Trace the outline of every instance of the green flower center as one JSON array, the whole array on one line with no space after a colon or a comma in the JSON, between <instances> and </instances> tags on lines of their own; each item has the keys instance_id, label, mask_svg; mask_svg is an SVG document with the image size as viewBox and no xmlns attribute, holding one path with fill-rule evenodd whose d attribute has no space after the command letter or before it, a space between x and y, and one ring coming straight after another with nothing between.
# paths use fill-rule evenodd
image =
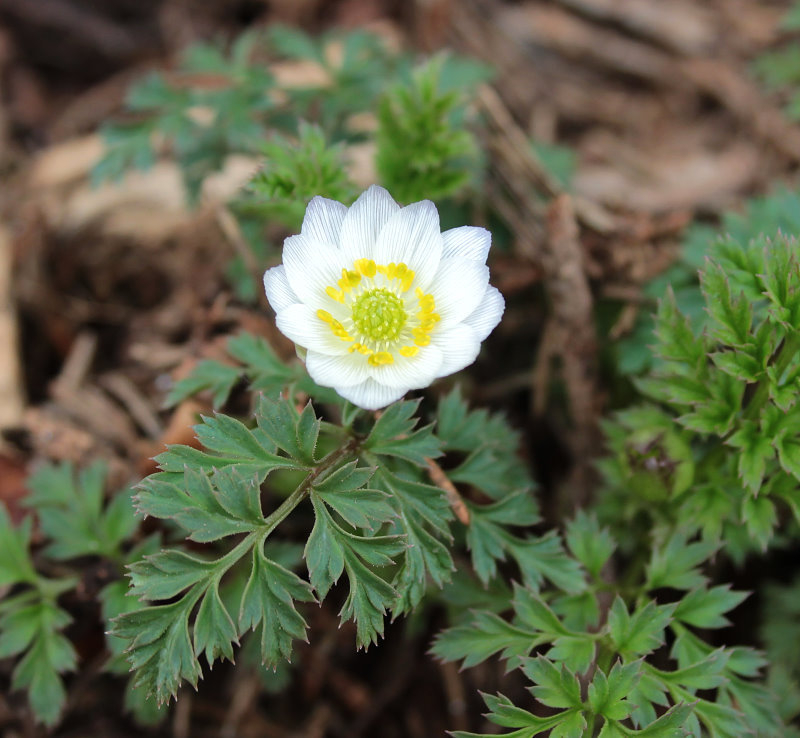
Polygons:
<instances>
[{"instance_id":1,"label":"green flower center","mask_svg":"<svg viewBox=\"0 0 800 738\"><path fill-rule=\"evenodd\" d=\"M389 290L381 287L369 290L360 295L354 302L352 306L352 318L354 325L358 332L374 341L392 341L398 337L406 322L407 316L403 301L395 294Z\"/></svg>"}]
</instances>

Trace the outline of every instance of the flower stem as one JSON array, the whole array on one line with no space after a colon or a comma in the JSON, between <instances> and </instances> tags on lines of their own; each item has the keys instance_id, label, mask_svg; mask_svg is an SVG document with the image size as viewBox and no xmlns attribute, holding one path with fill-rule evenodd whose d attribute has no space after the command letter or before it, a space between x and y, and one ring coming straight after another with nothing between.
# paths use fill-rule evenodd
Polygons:
<instances>
[{"instance_id":1,"label":"flower stem","mask_svg":"<svg viewBox=\"0 0 800 738\"><path fill-rule=\"evenodd\" d=\"M336 468L341 461L349 455L354 454L360 442L358 439L351 439L345 445L333 450L316 464L300 484L296 488L265 520L259 532L260 540L265 540L273 531L300 503L309 493L314 482L326 476Z\"/></svg>"}]
</instances>

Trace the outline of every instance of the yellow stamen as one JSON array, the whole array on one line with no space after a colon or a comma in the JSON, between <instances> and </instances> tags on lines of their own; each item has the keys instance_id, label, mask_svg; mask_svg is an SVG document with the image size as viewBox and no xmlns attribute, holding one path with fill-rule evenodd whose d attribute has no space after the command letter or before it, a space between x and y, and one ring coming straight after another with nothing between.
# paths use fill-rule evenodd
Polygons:
<instances>
[{"instance_id":1,"label":"yellow stamen","mask_svg":"<svg viewBox=\"0 0 800 738\"><path fill-rule=\"evenodd\" d=\"M427 332L419 328L415 328L412 332L414 339L414 343L418 346L427 346L430 342L430 337Z\"/></svg>"},{"instance_id":2,"label":"yellow stamen","mask_svg":"<svg viewBox=\"0 0 800 738\"><path fill-rule=\"evenodd\" d=\"M440 319L437 314L433 314L425 316L417 316L421 318L420 327L424 331L428 332L432 331L436 324Z\"/></svg>"},{"instance_id":3,"label":"yellow stamen","mask_svg":"<svg viewBox=\"0 0 800 738\"><path fill-rule=\"evenodd\" d=\"M401 286L402 292L407 292L410 288L413 281L415 277L415 271L408 269L404 276L403 275Z\"/></svg>"},{"instance_id":4,"label":"yellow stamen","mask_svg":"<svg viewBox=\"0 0 800 738\"><path fill-rule=\"evenodd\" d=\"M376 264L372 259L362 258L355 260L354 264L357 270L366 277L371 278L375 276L376 270Z\"/></svg>"},{"instance_id":5,"label":"yellow stamen","mask_svg":"<svg viewBox=\"0 0 800 738\"><path fill-rule=\"evenodd\" d=\"M341 287L344 292L350 291L353 287L357 286L361 279L361 275L356 271L349 271L343 268L342 271L342 278L338 280L337 284Z\"/></svg>"},{"instance_id":6,"label":"yellow stamen","mask_svg":"<svg viewBox=\"0 0 800 738\"><path fill-rule=\"evenodd\" d=\"M323 321L329 324L334 320L331 314L325 310L319 309L316 314Z\"/></svg>"},{"instance_id":7,"label":"yellow stamen","mask_svg":"<svg viewBox=\"0 0 800 738\"><path fill-rule=\"evenodd\" d=\"M369 348L363 344L359 343L356 343L348 349L348 353L352 353L356 351L363 355L367 356L374 353L372 349Z\"/></svg>"},{"instance_id":8,"label":"yellow stamen","mask_svg":"<svg viewBox=\"0 0 800 738\"><path fill-rule=\"evenodd\" d=\"M341 303L345 302L344 301L344 294L342 291L338 290L331 286L327 286L326 289L326 294L333 299Z\"/></svg>"},{"instance_id":9,"label":"yellow stamen","mask_svg":"<svg viewBox=\"0 0 800 738\"><path fill-rule=\"evenodd\" d=\"M427 313L432 313L435 309L435 300L431 294L425 294L419 301L420 311Z\"/></svg>"},{"instance_id":10,"label":"yellow stamen","mask_svg":"<svg viewBox=\"0 0 800 738\"><path fill-rule=\"evenodd\" d=\"M377 366L391 364L394 362L394 358L391 353L383 351L385 352L378 352L369 356L368 361L369 365Z\"/></svg>"},{"instance_id":11,"label":"yellow stamen","mask_svg":"<svg viewBox=\"0 0 800 738\"><path fill-rule=\"evenodd\" d=\"M402 346L399 350L400 354L405 357L413 357L418 353L419 349L417 346Z\"/></svg>"}]
</instances>

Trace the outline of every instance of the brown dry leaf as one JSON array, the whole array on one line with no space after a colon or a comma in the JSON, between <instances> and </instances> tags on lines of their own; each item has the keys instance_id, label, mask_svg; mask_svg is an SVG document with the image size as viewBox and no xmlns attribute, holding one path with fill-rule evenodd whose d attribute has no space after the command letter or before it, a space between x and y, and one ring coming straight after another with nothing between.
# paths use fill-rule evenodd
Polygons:
<instances>
[{"instance_id":1,"label":"brown dry leaf","mask_svg":"<svg viewBox=\"0 0 800 738\"><path fill-rule=\"evenodd\" d=\"M720 33L718 20L712 10L689 0L670 0L668 4L661 0L557 0L559 4L599 21L615 23L634 33L648 38L684 54L690 55L710 53Z\"/></svg>"},{"instance_id":2,"label":"brown dry leaf","mask_svg":"<svg viewBox=\"0 0 800 738\"><path fill-rule=\"evenodd\" d=\"M20 459L0 453L0 504L4 505L14 523L18 523L24 515L24 511L20 507L19 503L27 494L26 482L27 472L24 462Z\"/></svg>"},{"instance_id":3,"label":"brown dry leaf","mask_svg":"<svg viewBox=\"0 0 800 738\"><path fill-rule=\"evenodd\" d=\"M652 213L664 213L691 208L703 208L716 209L726 204L737 194L747 191L761 175L759 168L759 154L756 148L742 142L720 153L705 151L692 151L681 156L664 152L650 152L646 170L623 169L618 161L605 165L588 165L581 168L574 180L575 191L587 197L613 207Z\"/></svg>"},{"instance_id":4,"label":"brown dry leaf","mask_svg":"<svg viewBox=\"0 0 800 738\"><path fill-rule=\"evenodd\" d=\"M28 408L25 412L23 422L25 430L29 433L35 455L46 458L81 463L91 458L97 449L93 436L65 417L63 412L51 406Z\"/></svg>"}]
</instances>

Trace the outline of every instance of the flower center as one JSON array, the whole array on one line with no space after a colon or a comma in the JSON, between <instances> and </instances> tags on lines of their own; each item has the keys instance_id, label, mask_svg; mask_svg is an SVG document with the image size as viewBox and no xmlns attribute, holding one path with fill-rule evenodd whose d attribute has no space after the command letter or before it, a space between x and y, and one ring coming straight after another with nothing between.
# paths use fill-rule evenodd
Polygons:
<instances>
[{"instance_id":1,"label":"flower center","mask_svg":"<svg viewBox=\"0 0 800 738\"><path fill-rule=\"evenodd\" d=\"M404 263L377 264L372 259L362 258L354 261L352 270L342 269L342 276L335 284L325 287L325 293L330 300L330 310L317 309L317 317L328 325L334 336L350 344L348 352L361 354L369 364L376 367L394 363L396 359L405 360L415 356L431 342L430 336L440 319L433 295L424 293L419 287L412 289L416 274Z\"/></svg>"},{"instance_id":2,"label":"flower center","mask_svg":"<svg viewBox=\"0 0 800 738\"><path fill-rule=\"evenodd\" d=\"M357 332L374 341L394 341L400 334L407 320L407 315L403 301L395 294L382 286L368 290L357 297L352 306L352 319Z\"/></svg>"}]
</instances>

